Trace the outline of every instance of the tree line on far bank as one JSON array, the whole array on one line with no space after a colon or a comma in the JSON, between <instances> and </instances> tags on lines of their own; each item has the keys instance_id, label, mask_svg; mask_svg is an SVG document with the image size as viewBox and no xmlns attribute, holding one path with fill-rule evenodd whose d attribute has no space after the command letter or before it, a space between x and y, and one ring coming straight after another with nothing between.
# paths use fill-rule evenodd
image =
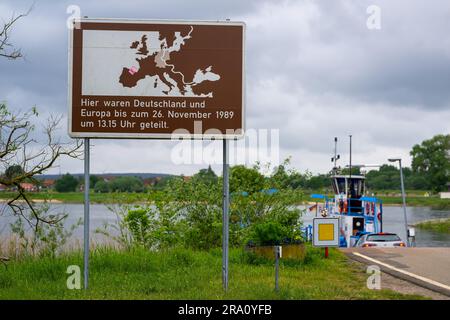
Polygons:
<instances>
[{"instance_id":1,"label":"tree line on far bank","mask_svg":"<svg viewBox=\"0 0 450 320\"><path fill-rule=\"evenodd\" d=\"M409 190L427 190L435 192L446 190L450 179L450 135L437 135L432 138L414 146L411 151L412 161L411 167L404 167L403 171L405 182L405 188ZM147 184L143 179L135 176L122 176L108 180L96 175L90 175L90 187L96 193L123 192L143 192L149 189L162 189L174 176L163 177ZM308 171L302 173L296 170L287 169L287 162L275 168L274 173L284 186L293 189L316 190L326 191L331 188L330 173L315 175ZM366 175L366 183L368 188L374 191L397 190L400 186L400 174L398 166L388 165L383 165L377 170L371 170ZM55 182L54 189L59 192L73 192L83 189L84 182L82 178L77 178L67 173ZM249 171L239 170L240 166L236 166L236 170L242 174L239 183L247 186L250 191L258 187L258 180L262 179L263 175L248 175ZM218 177L210 166L206 169L202 169L190 178L206 182L216 182ZM21 168L17 166L12 166L5 171L5 175L12 176L21 172ZM352 174L360 174L360 168L352 168ZM342 174L349 174L348 169L343 169Z\"/></svg>"},{"instance_id":2,"label":"tree line on far bank","mask_svg":"<svg viewBox=\"0 0 450 320\"><path fill-rule=\"evenodd\" d=\"M426 140L419 144L414 145L410 152L412 158L411 167L403 167L404 180L406 189L413 190L426 190L436 192L447 190L450 179L450 134L446 135L437 135L430 139ZM377 170L372 170L366 173L366 183L368 188L373 191L396 190L400 188L400 171L398 166L388 165L383 165ZM298 172L286 173L283 167L278 167L279 174L284 176L283 180L286 186L293 188L300 188L312 190L321 190L330 188L330 173L314 175L308 172L302 174ZM360 174L360 168L352 168L352 174ZM341 174L349 174L348 169L344 169Z\"/></svg>"},{"instance_id":3,"label":"tree line on far bank","mask_svg":"<svg viewBox=\"0 0 450 320\"><path fill-rule=\"evenodd\" d=\"M93 191L98 193L121 192L144 192L146 189L143 179L133 176L122 176L109 180L104 179L96 175L90 175L90 187ZM54 187L56 192L73 192L84 189L84 182L83 178L78 179L71 174L67 173L57 180L56 181Z\"/></svg>"}]
</instances>

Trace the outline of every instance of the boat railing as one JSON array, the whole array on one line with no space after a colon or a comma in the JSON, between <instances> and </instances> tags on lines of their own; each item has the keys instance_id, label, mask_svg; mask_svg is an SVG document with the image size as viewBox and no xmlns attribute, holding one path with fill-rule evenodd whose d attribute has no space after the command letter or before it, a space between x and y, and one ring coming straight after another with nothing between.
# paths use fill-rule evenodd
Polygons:
<instances>
[{"instance_id":1,"label":"boat railing","mask_svg":"<svg viewBox=\"0 0 450 320\"><path fill-rule=\"evenodd\" d=\"M336 213L345 215L360 216L368 217L369 219L382 214L382 202L379 198L365 196L358 198L346 198L342 199L346 206L339 207L338 198L331 198L325 195L317 194L312 194L311 198L324 200L325 204L325 208L330 212L330 209L334 207ZM361 205L349 205L350 204L354 204L356 203L361 203Z\"/></svg>"}]
</instances>

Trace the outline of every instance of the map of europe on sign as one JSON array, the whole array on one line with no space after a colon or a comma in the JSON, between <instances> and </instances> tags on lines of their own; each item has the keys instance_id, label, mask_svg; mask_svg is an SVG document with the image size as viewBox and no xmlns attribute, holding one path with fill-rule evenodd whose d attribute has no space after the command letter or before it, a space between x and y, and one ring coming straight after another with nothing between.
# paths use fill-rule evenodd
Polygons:
<instances>
[{"instance_id":1,"label":"map of europe on sign","mask_svg":"<svg viewBox=\"0 0 450 320\"><path fill-rule=\"evenodd\" d=\"M107 30L85 30L83 37L84 56L83 61L83 78L87 80L83 82L83 95L113 95L156 96L213 97L215 86L207 82L215 82L220 80L220 75L214 72L214 66L201 64L197 69L186 70L178 67L171 57L178 55L182 60L183 50L190 39L195 36L195 26L188 25L179 31L164 33L160 31L141 32L125 31L120 32Z\"/></svg>"}]
</instances>

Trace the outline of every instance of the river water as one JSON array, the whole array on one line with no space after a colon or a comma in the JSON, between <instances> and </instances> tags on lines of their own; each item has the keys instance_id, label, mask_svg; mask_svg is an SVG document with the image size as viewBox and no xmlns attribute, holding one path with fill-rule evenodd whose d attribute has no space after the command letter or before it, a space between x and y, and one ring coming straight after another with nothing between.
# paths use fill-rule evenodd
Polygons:
<instances>
[{"instance_id":1,"label":"river water","mask_svg":"<svg viewBox=\"0 0 450 320\"><path fill-rule=\"evenodd\" d=\"M397 233L402 239L406 239L404 227L403 209L399 206L383 206L383 231ZM108 210L106 206L99 204L92 204L90 212L90 224L92 237L99 242L105 237L93 234L95 229L102 227L104 223L113 223L117 220L115 214ZM445 234L416 229L416 246L421 247L450 247L450 234ZM443 211L439 210L432 210L427 207L407 207L407 213L408 223L411 224L424 220L444 218L450 218L450 210ZM84 211L82 204L52 204L50 209L56 212L65 212L70 215L65 224L69 226L76 223L78 219L83 217ZM8 211L0 209L1 214L0 217L0 237L5 238L10 234L9 224L15 220ZM73 237L76 242L82 241L83 233L83 227L81 226L74 231ZM315 212L307 212L303 217L304 225L312 224L312 220L315 216Z\"/></svg>"}]
</instances>

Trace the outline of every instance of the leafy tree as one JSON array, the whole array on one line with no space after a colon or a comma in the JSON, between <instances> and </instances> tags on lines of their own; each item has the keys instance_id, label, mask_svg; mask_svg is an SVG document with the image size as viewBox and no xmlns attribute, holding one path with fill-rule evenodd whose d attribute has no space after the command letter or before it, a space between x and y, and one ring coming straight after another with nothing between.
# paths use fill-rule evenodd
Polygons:
<instances>
[{"instance_id":1,"label":"leafy tree","mask_svg":"<svg viewBox=\"0 0 450 320\"><path fill-rule=\"evenodd\" d=\"M360 168L361 167L352 167L351 171L352 175L361 175ZM345 168L341 170L341 174L344 175L349 175L350 173L350 168Z\"/></svg>"},{"instance_id":2,"label":"leafy tree","mask_svg":"<svg viewBox=\"0 0 450 320\"><path fill-rule=\"evenodd\" d=\"M6 178L11 180L24 174L24 172L23 168L19 165L10 165L5 171L5 176Z\"/></svg>"},{"instance_id":3,"label":"leafy tree","mask_svg":"<svg viewBox=\"0 0 450 320\"><path fill-rule=\"evenodd\" d=\"M124 177L119 177L113 180L109 183L110 190L113 192L142 192L145 190L144 185L142 180L136 177L128 176L122 176Z\"/></svg>"},{"instance_id":4,"label":"leafy tree","mask_svg":"<svg viewBox=\"0 0 450 320\"><path fill-rule=\"evenodd\" d=\"M230 193L239 192L245 192L250 194L264 190L266 186L264 176L258 171L258 167L248 168L242 165L233 166L230 170Z\"/></svg>"},{"instance_id":5,"label":"leafy tree","mask_svg":"<svg viewBox=\"0 0 450 320\"><path fill-rule=\"evenodd\" d=\"M450 181L450 135L441 135L443 134L434 136L434 137L419 144L414 145L410 153L412 157L412 168L413 172L422 174L429 182L433 191L440 191L444 189L446 184Z\"/></svg>"},{"instance_id":6,"label":"leafy tree","mask_svg":"<svg viewBox=\"0 0 450 320\"><path fill-rule=\"evenodd\" d=\"M68 173L64 175L59 179L55 181L55 190L59 192L74 192L78 186L79 182L75 177Z\"/></svg>"},{"instance_id":7,"label":"leafy tree","mask_svg":"<svg viewBox=\"0 0 450 320\"><path fill-rule=\"evenodd\" d=\"M413 171L410 175L406 176L405 181L405 186L407 189L422 190L427 190L431 189L430 183L429 182L425 176L419 173L414 173Z\"/></svg>"},{"instance_id":8,"label":"leafy tree","mask_svg":"<svg viewBox=\"0 0 450 320\"><path fill-rule=\"evenodd\" d=\"M110 192L110 188L108 183L107 182L103 180L99 180L95 185L94 190L97 193L106 193Z\"/></svg>"},{"instance_id":9,"label":"leafy tree","mask_svg":"<svg viewBox=\"0 0 450 320\"><path fill-rule=\"evenodd\" d=\"M329 188L331 184L329 175L320 174L319 175L313 176L308 180L307 179L305 187L312 190L318 190L326 188Z\"/></svg>"},{"instance_id":10,"label":"leafy tree","mask_svg":"<svg viewBox=\"0 0 450 320\"><path fill-rule=\"evenodd\" d=\"M154 187L155 190L162 190L172 181L170 180L176 179L180 179L180 177L178 176L165 176L167 177L163 177L158 181L157 181Z\"/></svg>"},{"instance_id":11,"label":"leafy tree","mask_svg":"<svg viewBox=\"0 0 450 320\"><path fill-rule=\"evenodd\" d=\"M95 188L95 186L100 179L97 175L90 175L89 179L90 181L90 186L91 188Z\"/></svg>"},{"instance_id":12,"label":"leafy tree","mask_svg":"<svg viewBox=\"0 0 450 320\"><path fill-rule=\"evenodd\" d=\"M117 227L112 226L120 235L114 239L126 247L131 247L135 245L142 245L150 249L157 249L181 245L187 247L198 249L207 249L220 247L222 242L222 180L218 179L216 183L209 183L202 179L193 179L187 180L177 177L169 180L163 190L152 190L152 204L135 206L127 204L125 209L115 211L121 212ZM232 172L240 174L234 177L238 184L234 184L236 190L251 190L247 193L239 192L231 193L230 210L230 246L243 246L250 240L256 243L277 243L285 241L290 243L300 240L301 212L295 205L300 191L284 188L272 192L262 192L270 186L280 185L275 175L265 177L255 168L249 169L242 166L231 167ZM256 181L257 185L252 187L250 181ZM270 221L270 225L256 226ZM108 235L106 229L98 232Z\"/></svg>"},{"instance_id":13,"label":"leafy tree","mask_svg":"<svg viewBox=\"0 0 450 320\"><path fill-rule=\"evenodd\" d=\"M212 169L210 165L207 169L202 169L191 178L197 181L203 182L206 184L210 184L217 183L218 178L214 171Z\"/></svg>"},{"instance_id":14,"label":"leafy tree","mask_svg":"<svg viewBox=\"0 0 450 320\"><path fill-rule=\"evenodd\" d=\"M294 172L288 176L288 179L287 184L290 188L295 189L301 188L305 186L306 182L306 176L298 172Z\"/></svg>"},{"instance_id":15,"label":"leafy tree","mask_svg":"<svg viewBox=\"0 0 450 320\"><path fill-rule=\"evenodd\" d=\"M388 190L399 189L400 183L400 174L399 169L394 166L390 165L383 165L377 170L373 170L369 171L366 175L366 179L367 187L373 190Z\"/></svg>"},{"instance_id":16,"label":"leafy tree","mask_svg":"<svg viewBox=\"0 0 450 320\"><path fill-rule=\"evenodd\" d=\"M273 173L270 179L273 187L280 188L289 188L296 189L300 188L305 187L307 181L311 176L308 171L303 175L295 169L287 169L290 164L290 158L288 158L283 161L283 163L275 168Z\"/></svg>"},{"instance_id":17,"label":"leafy tree","mask_svg":"<svg viewBox=\"0 0 450 320\"><path fill-rule=\"evenodd\" d=\"M290 175L288 171L286 169L286 164L284 163L275 168L272 176L274 180L278 182L278 188L286 187L290 187Z\"/></svg>"}]
</instances>

